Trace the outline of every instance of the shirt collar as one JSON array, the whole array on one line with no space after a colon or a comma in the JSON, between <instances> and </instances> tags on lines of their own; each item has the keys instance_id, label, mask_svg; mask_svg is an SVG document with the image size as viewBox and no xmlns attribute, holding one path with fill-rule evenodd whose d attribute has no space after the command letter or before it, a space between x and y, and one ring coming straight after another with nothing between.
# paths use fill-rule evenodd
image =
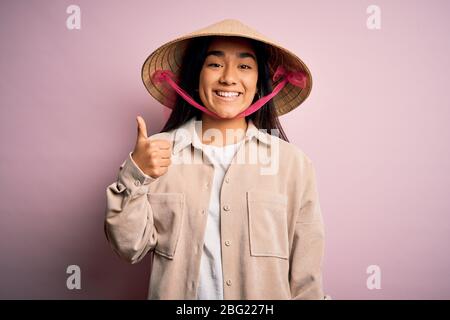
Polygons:
<instances>
[{"instance_id":1,"label":"shirt collar","mask_svg":"<svg viewBox=\"0 0 450 320\"><path fill-rule=\"evenodd\" d=\"M189 145L193 145L195 147L200 148L201 143L197 133L201 131L201 121L196 119L195 115L194 117L189 120L177 129L175 129L174 137L175 143L174 141L173 152L175 154L179 152ZM244 140L249 141L253 138L255 138L266 145L270 146L270 142L271 138L269 133L260 130L256 127L251 119L248 120L248 125Z\"/></svg>"}]
</instances>

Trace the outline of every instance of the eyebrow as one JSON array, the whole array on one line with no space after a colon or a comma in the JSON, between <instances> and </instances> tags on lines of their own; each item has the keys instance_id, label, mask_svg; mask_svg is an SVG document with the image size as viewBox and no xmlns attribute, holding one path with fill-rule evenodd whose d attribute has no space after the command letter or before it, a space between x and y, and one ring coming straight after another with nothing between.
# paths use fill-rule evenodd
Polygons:
<instances>
[{"instance_id":1,"label":"eyebrow","mask_svg":"<svg viewBox=\"0 0 450 320\"><path fill-rule=\"evenodd\" d=\"M237 54L236 55L240 58L245 58L249 57L253 59L256 63L256 57L252 53L246 52L241 52ZM212 50L207 53L205 58L209 56L210 55L214 55L219 57L223 57L225 55L223 51L217 50Z\"/></svg>"}]
</instances>

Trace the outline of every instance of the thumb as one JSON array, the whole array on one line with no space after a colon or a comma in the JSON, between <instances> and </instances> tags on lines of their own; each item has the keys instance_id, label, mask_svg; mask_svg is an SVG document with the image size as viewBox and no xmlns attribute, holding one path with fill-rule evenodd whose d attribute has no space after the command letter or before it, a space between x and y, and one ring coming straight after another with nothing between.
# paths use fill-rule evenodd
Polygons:
<instances>
[{"instance_id":1,"label":"thumb","mask_svg":"<svg viewBox=\"0 0 450 320\"><path fill-rule=\"evenodd\" d=\"M138 127L137 128L137 134L139 140L139 138L143 138L147 139L148 138L147 129L145 121L141 116L137 116L137 119L136 117Z\"/></svg>"}]
</instances>

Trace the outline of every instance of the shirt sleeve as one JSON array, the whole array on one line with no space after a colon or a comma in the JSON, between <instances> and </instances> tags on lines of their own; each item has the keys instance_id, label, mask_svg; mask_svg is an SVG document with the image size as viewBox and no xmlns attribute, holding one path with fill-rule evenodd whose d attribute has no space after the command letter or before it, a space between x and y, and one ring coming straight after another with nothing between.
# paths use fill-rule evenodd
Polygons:
<instances>
[{"instance_id":1,"label":"shirt sleeve","mask_svg":"<svg viewBox=\"0 0 450 320\"><path fill-rule=\"evenodd\" d=\"M315 169L309 158L305 165L302 177L301 202L295 225L293 240L290 256L291 257L290 266L289 279L292 299L320 300L329 298L329 296L325 296L322 287L322 263L324 252L324 229L316 181Z\"/></svg>"},{"instance_id":2,"label":"shirt sleeve","mask_svg":"<svg viewBox=\"0 0 450 320\"><path fill-rule=\"evenodd\" d=\"M107 239L112 248L120 257L133 264L138 262L143 259L147 252L155 248L157 241L157 233L154 226L152 210L147 198L149 185L157 179L147 175L141 170L133 160L130 152L127 159L121 164L118 176L117 181L108 186L106 192L106 214L104 224L104 231Z\"/></svg>"}]
</instances>

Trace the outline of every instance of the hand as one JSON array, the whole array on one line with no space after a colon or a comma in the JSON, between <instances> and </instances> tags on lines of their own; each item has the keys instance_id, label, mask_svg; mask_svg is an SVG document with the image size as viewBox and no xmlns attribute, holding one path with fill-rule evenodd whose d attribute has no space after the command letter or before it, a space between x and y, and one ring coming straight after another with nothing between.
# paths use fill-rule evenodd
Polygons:
<instances>
[{"instance_id":1,"label":"hand","mask_svg":"<svg viewBox=\"0 0 450 320\"><path fill-rule=\"evenodd\" d=\"M137 122L137 139L135 147L132 153L132 157L134 161L144 173L154 178L158 178L166 173L171 162L171 157L172 145L170 141L166 140L156 140L158 139L151 140L148 138L146 124L142 117L139 116L136 118Z\"/></svg>"}]
</instances>

